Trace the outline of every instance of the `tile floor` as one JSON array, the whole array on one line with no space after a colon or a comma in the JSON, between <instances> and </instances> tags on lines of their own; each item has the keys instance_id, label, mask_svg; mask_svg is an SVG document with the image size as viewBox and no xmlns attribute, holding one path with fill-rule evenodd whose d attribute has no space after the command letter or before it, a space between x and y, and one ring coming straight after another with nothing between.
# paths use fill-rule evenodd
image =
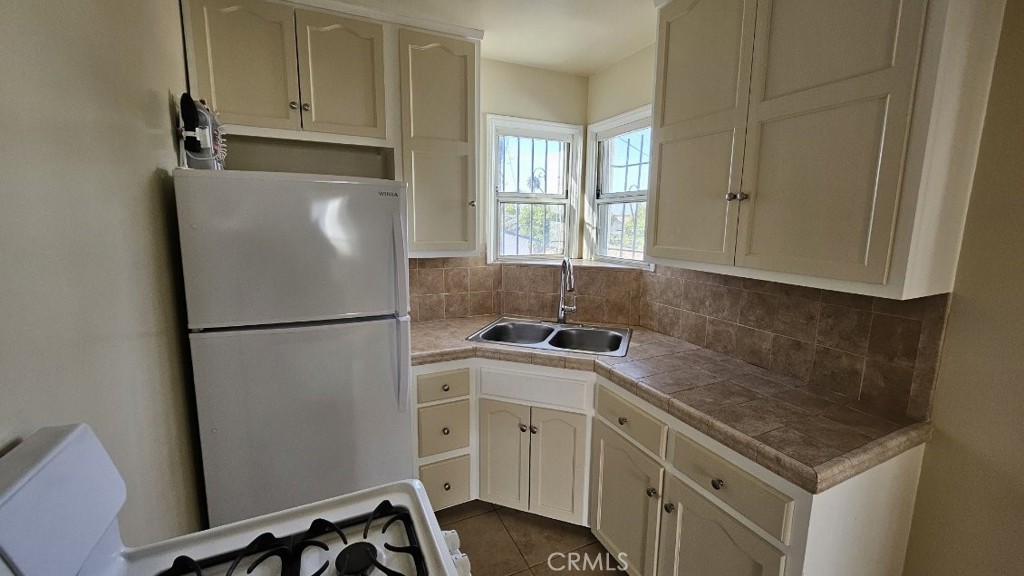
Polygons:
<instances>
[{"instance_id":1,"label":"tile floor","mask_svg":"<svg viewBox=\"0 0 1024 576\"><path fill-rule=\"evenodd\" d=\"M557 553L567 554L571 552L588 555L593 558L600 554L607 567L608 554L588 528L574 525L478 501L473 501L438 512L437 516L442 529L455 529L460 537L462 551L469 556L474 576L546 576L557 574L584 576L599 574L623 574L615 570L574 570L564 569L556 571L547 565L550 554ZM553 562L553 568L563 568L566 564L566 557L557 557Z\"/></svg>"}]
</instances>

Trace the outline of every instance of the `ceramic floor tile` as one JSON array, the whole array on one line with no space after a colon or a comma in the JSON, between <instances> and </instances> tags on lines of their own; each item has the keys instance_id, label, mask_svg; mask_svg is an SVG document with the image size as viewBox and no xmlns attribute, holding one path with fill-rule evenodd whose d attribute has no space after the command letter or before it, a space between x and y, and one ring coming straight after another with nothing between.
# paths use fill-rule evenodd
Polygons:
<instances>
[{"instance_id":1,"label":"ceramic floor tile","mask_svg":"<svg viewBox=\"0 0 1024 576\"><path fill-rule=\"evenodd\" d=\"M497 512L519 550L530 566L546 562L549 556L553 553L573 551L596 540L588 528L574 525L507 508L498 508Z\"/></svg>"},{"instance_id":2,"label":"ceramic floor tile","mask_svg":"<svg viewBox=\"0 0 1024 576\"><path fill-rule=\"evenodd\" d=\"M456 530L460 537L461 551L469 556L474 576L508 576L520 573L527 569L528 565L498 515L494 510L451 524L450 529Z\"/></svg>"},{"instance_id":3,"label":"ceramic floor tile","mask_svg":"<svg viewBox=\"0 0 1024 576\"><path fill-rule=\"evenodd\" d=\"M575 576L589 576L624 573L616 569L615 558L597 541L579 549L564 553L566 555L553 557L550 566L547 562L531 567L532 576L552 576L558 574L571 574Z\"/></svg>"},{"instance_id":4,"label":"ceramic floor tile","mask_svg":"<svg viewBox=\"0 0 1024 576\"><path fill-rule=\"evenodd\" d=\"M461 504L436 512L436 516L439 523L443 529L449 529L449 525L491 511L495 509L494 505L478 500L474 500Z\"/></svg>"}]
</instances>

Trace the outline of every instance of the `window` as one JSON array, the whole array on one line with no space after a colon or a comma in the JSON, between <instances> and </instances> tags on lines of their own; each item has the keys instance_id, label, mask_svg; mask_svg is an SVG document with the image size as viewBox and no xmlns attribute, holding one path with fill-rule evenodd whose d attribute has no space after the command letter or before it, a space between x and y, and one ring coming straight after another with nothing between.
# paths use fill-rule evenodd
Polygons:
<instances>
[{"instance_id":1,"label":"window","mask_svg":"<svg viewBox=\"0 0 1024 576\"><path fill-rule=\"evenodd\" d=\"M588 229L593 231L592 256L597 259L616 261L642 261L644 252L651 145L650 108L646 107L590 126L588 140L591 151L588 160L589 187L593 221Z\"/></svg>"},{"instance_id":2,"label":"window","mask_svg":"<svg viewBox=\"0 0 1024 576\"><path fill-rule=\"evenodd\" d=\"M493 212L491 242L494 258L500 260L560 258L573 253L573 243L578 227L576 199L579 193L578 185L580 168L579 152L583 127L577 126L488 115L488 155L490 203Z\"/></svg>"}]
</instances>

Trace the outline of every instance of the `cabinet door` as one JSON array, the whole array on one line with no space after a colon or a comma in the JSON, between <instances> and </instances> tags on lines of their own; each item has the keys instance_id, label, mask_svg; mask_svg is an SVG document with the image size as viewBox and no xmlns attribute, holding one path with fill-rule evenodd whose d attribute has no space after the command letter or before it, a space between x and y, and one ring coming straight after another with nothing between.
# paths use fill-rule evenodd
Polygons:
<instances>
[{"instance_id":1,"label":"cabinet door","mask_svg":"<svg viewBox=\"0 0 1024 576\"><path fill-rule=\"evenodd\" d=\"M585 444L587 417L581 414L533 407L531 418L530 476L530 511L539 515L579 524L583 522L585 461L587 453Z\"/></svg>"},{"instance_id":2,"label":"cabinet door","mask_svg":"<svg viewBox=\"0 0 1024 576\"><path fill-rule=\"evenodd\" d=\"M676 478L669 476L666 478L659 547L658 574L664 576L782 576L785 565L785 555Z\"/></svg>"},{"instance_id":3,"label":"cabinet door","mask_svg":"<svg viewBox=\"0 0 1024 576\"><path fill-rule=\"evenodd\" d=\"M302 124L304 130L379 138L386 138L385 112L384 63L383 49L384 32L381 24L323 13L296 9L299 70L302 104Z\"/></svg>"},{"instance_id":4,"label":"cabinet door","mask_svg":"<svg viewBox=\"0 0 1024 576\"><path fill-rule=\"evenodd\" d=\"M296 130L300 128L299 93L295 45L295 32L292 8L286 5L252 0L189 0L190 27L196 76L194 97L205 99L223 123Z\"/></svg>"},{"instance_id":5,"label":"cabinet door","mask_svg":"<svg viewBox=\"0 0 1024 576\"><path fill-rule=\"evenodd\" d=\"M530 407L526 406L481 398L479 405L479 456L480 460L479 479L481 500L521 510L528 510L529 504Z\"/></svg>"},{"instance_id":6,"label":"cabinet door","mask_svg":"<svg viewBox=\"0 0 1024 576\"><path fill-rule=\"evenodd\" d=\"M476 249L476 159L477 115L476 43L404 29L399 32L402 83L403 170L409 185L409 245L412 252L445 251L466 251Z\"/></svg>"},{"instance_id":7,"label":"cabinet door","mask_svg":"<svg viewBox=\"0 0 1024 576\"><path fill-rule=\"evenodd\" d=\"M602 422L594 421L591 468L590 519L592 530L613 555L625 554L626 571L633 576L651 576L655 574L656 553L660 498L659 493L664 468Z\"/></svg>"},{"instance_id":8,"label":"cabinet door","mask_svg":"<svg viewBox=\"0 0 1024 576\"><path fill-rule=\"evenodd\" d=\"M743 169L743 191L751 196L741 204L736 264L744 267L883 284L887 276L924 17L926 0L880 0L866 3L841 0L762 0L758 2L756 42L754 52L746 152Z\"/></svg>"},{"instance_id":9,"label":"cabinet door","mask_svg":"<svg viewBox=\"0 0 1024 576\"><path fill-rule=\"evenodd\" d=\"M751 54L753 43L755 0L675 0L660 10L655 102L653 124L652 191L647 253L655 257L725 264L733 264L738 202L727 200L727 194L739 192L743 159Z\"/></svg>"}]
</instances>

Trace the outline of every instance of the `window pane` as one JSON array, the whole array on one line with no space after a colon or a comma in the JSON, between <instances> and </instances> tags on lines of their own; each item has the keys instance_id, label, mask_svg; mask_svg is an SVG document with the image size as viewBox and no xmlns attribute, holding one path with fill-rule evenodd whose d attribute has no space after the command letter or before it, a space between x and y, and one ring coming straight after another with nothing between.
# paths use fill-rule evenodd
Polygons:
<instances>
[{"instance_id":1,"label":"window pane","mask_svg":"<svg viewBox=\"0 0 1024 576\"><path fill-rule=\"evenodd\" d=\"M599 204L598 210L598 253L603 256L633 260L642 260L643 256L646 222L646 201Z\"/></svg>"},{"instance_id":2,"label":"window pane","mask_svg":"<svg viewBox=\"0 0 1024 576\"><path fill-rule=\"evenodd\" d=\"M560 196L566 196L565 176L568 145L562 141L502 135L497 138L496 171L496 183L499 193L545 194Z\"/></svg>"},{"instance_id":3,"label":"window pane","mask_svg":"<svg viewBox=\"0 0 1024 576\"><path fill-rule=\"evenodd\" d=\"M562 255L565 250L565 232L566 206L562 204L500 203L501 217L501 238L499 244L499 256L534 255Z\"/></svg>"},{"instance_id":4,"label":"window pane","mask_svg":"<svg viewBox=\"0 0 1024 576\"><path fill-rule=\"evenodd\" d=\"M609 181L601 183L601 194L608 194L643 191L647 191L650 160L651 128L647 127L610 138L604 141L602 162L607 164L602 167L601 174Z\"/></svg>"}]
</instances>

